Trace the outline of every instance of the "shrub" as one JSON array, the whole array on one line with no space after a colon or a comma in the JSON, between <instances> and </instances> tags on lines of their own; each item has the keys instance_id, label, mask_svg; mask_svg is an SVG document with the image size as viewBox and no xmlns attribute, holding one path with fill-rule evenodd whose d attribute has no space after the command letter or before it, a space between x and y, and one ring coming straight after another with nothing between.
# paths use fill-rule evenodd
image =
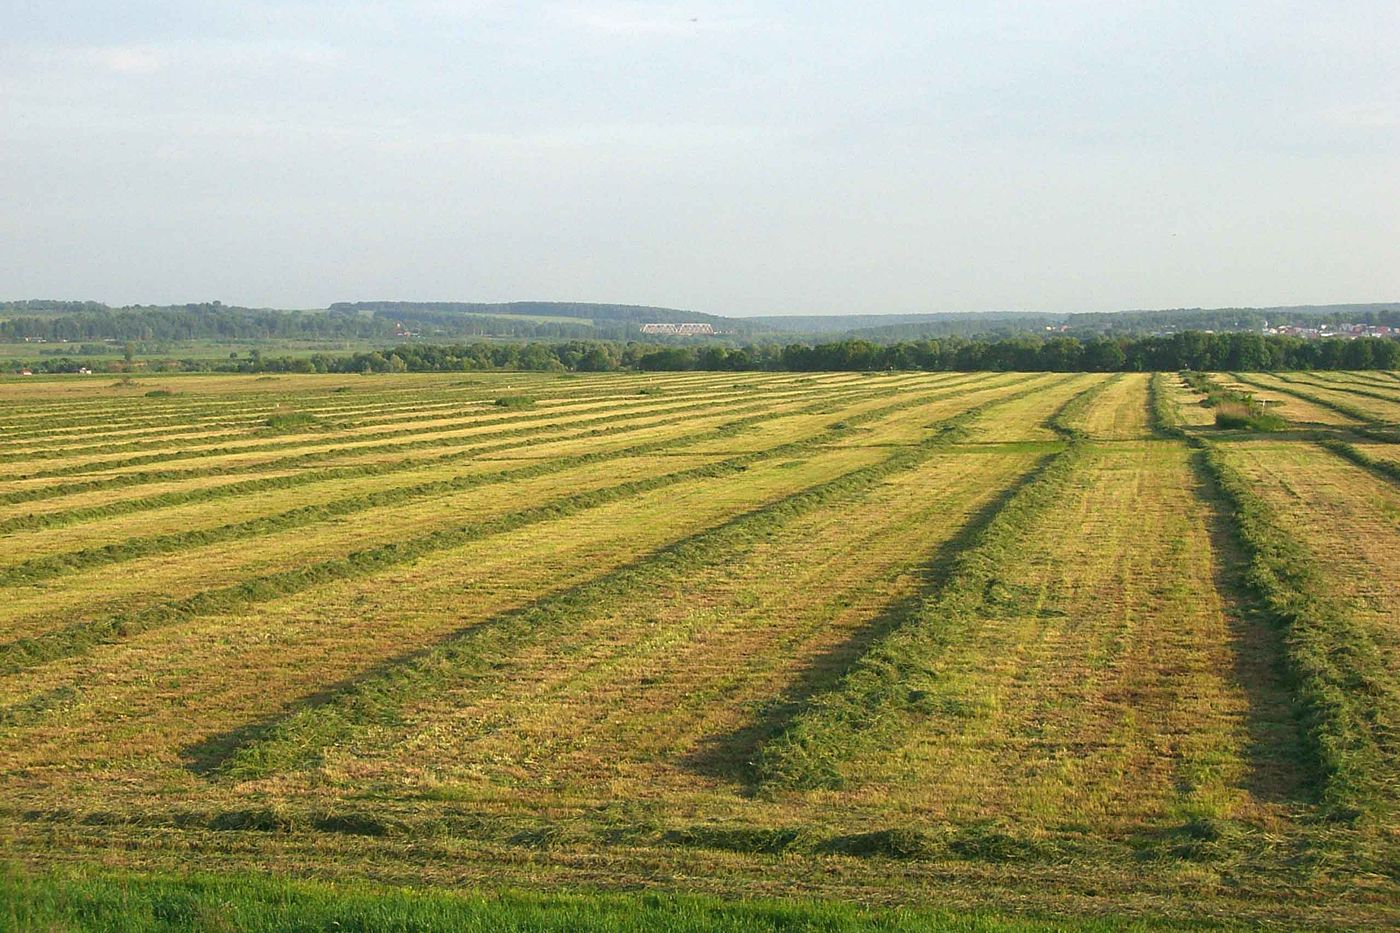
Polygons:
<instances>
[{"instance_id":1,"label":"shrub","mask_svg":"<svg viewBox=\"0 0 1400 933\"><path fill-rule=\"evenodd\" d=\"M317 423L317 419L311 413L279 409L266 419L265 423L267 427L277 430L291 430L309 426Z\"/></svg>"},{"instance_id":2,"label":"shrub","mask_svg":"<svg viewBox=\"0 0 1400 933\"><path fill-rule=\"evenodd\" d=\"M1265 409L1256 403L1250 403L1230 401L1223 401L1216 407L1215 422L1216 426L1225 429L1264 431L1275 431L1286 427L1287 422L1280 416Z\"/></svg>"},{"instance_id":3,"label":"shrub","mask_svg":"<svg viewBox=\"0 0 1400 933\"><path fill-rule=\"evenodd\" d=\"M1224 403L1216 406L1215 417L1215 423L1218 427L1228 429L1244 429L1249 426L1250 416L1248 408L1240 403Z\"/></svg>"},{"instance_id":4,"label":"shrub","mask_svg":"<svg viewBox=\"0 0 1400 933\"><path fill-rule=\"evenodd\" d=\"M1205 373L1186 372L1182 374L1182 379L1197 392L1203 394L1201 406L1215 409L1215 423L1218 428L1231 430L1276 431L1287 427L1286 419L1267 410L1265 404L1256 399L1252 393L1212 382Z\"/></svg>"},{"instance_id":5,"label":"shrub","mask_svg":"<svg viewBox=\"0 0 1400 933\"><path fill-rule=\"evenodd\" d=\"M493 402L496 406L507 409L524 409L533 407L535 404L535 399L531 396L507 396L498 398Z\"/></svg>"},{"instance_id":6,"label":"shrub","mask_svg":"<svg viewBox=\"0 0 1400 933\"><path fill-rule=\"evenodd\" d=\"M938 847L936 842L929 834L914 828L893 828L869 832L835 837L824 848L835 853L867 857L874 856L895 859L919 859L928 858L936 854Z\"/></svg>"}]
</instances>

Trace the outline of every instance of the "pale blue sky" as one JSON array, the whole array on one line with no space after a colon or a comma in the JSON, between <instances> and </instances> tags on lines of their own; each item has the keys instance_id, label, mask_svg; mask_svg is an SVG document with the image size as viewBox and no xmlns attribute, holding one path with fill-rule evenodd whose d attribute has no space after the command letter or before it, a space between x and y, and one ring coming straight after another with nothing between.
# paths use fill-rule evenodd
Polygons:
<instances>
[{"instance_id":1,"label":"pale blue sky","mask_svg":"<svg viewBox=\"0 0 1400 933\"><path fill-rule=\"evenodd\" d=\"M1400 2L1344 2L687 2L84 2L0 0L0 297L83 297L119 303L206 300L297 308L355 299L568 299L660 304L733 314L1026 309L1075 310L1400 299Z\"/></svg>"}]
</instances>

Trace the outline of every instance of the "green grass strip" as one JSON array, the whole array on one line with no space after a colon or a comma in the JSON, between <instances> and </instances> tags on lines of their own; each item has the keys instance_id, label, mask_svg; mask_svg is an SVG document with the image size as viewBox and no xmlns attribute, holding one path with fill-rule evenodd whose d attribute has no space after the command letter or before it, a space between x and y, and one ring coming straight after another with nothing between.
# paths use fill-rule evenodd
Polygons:
<instances>
[{"instance_id":1,"label":"green grass strip","mask_svg":"<svg viewBox=\"0 0 1400 933\"><path fill-rule=\"evenodd\" d=\"M1162 372L1154 372L1149 382L1149 423L1153 433L1162 438L1185 438L1184 424L1177 405L1172 397L1171 388L1171 376Z\"/></svg>"},{"instance_id":2,"label":"green grass strip","mask_svg":"<svg viewBox=\"0 0 1400 933\"><path fill-rule=\"evenodd\" d=\"M546 893L515 891L463 892L383 886L360 882L331 884L247 874L169 876L68 869L39 874L15 869L0 872L0 926L13 931L64 931L68 933L184 933L188 931L239 931L243 933L311 933L315 931L354 931L358 933L801 933L1127 933L1243 929L1225 924L1107 916L1090 919L1036 918L924 908L864 906L847 901L800 899L732 899L672 893Z\"/></svg>"}]
</instances>

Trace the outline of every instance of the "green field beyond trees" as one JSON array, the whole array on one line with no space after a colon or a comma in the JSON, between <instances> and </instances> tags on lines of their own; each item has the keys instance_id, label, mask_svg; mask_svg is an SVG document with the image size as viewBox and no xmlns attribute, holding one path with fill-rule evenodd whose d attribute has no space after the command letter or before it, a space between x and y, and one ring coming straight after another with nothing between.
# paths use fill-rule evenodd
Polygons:
<instances>
[{"instance_id":1,"label":"green field beyond trees","mask_svg":"<svg viewBox=\"0 0 1400 933\"><path fill-rule=\"evenodd\" d=\"M25 930L1042 931L1396 927L1400 913L1400 376L1379 369L1269 374L1219 359L1192 372L511 372L3 377L0 391L0 928Z\"/></svg>"}]
</instances>

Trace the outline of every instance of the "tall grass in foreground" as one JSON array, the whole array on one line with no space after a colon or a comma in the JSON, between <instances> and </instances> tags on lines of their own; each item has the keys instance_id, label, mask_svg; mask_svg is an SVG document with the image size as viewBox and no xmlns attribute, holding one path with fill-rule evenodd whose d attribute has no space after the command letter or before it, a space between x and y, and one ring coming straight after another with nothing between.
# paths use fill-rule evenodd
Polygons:
<instances>
[{"instance_id":1,"label":"tall grass in foreground","mask_svg":"<svg viewBox=\"0 0 1400 933\"><path fill-rule=\"evenodd\" d=\"M770 933L883 931L887 933L1021 933L1206 930L1238 929L1221 925L1119 918L1054 920L923 909L864 907L849 903L808 900L729 900L689 895L631 894L443 893L361 885L334 885L231 875L178 878L117 875L54 874L39 876L0 871L0 927L20 933L173 933L177 931L239 931L243 933L305 933L342 930L363 933L713 933Z\"/></svg>"}]
</instances>

